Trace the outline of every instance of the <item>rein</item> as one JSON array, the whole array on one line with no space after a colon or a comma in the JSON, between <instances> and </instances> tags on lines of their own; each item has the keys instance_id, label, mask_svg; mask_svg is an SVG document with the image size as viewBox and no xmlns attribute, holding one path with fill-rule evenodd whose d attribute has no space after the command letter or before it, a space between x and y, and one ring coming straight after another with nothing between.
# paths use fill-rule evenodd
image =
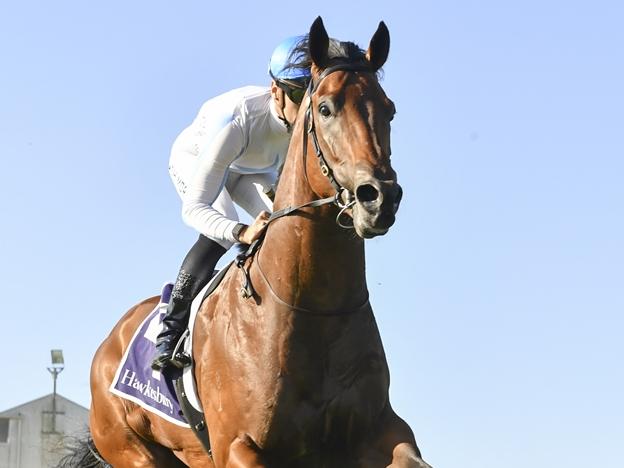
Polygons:
<instances>
[{"instance_id":1,"label":"rein","mask_svg":"<svg viewBox=\"0 0 624 468\"><path fill-rule=\"evenodd\" d=\"M276 292L272 287L269 281L261 267L258 259L257 266L261 278L268 288L269 292L277 303L290 310L307 314L307 315L331 317L332 316L342 316L354 314L363 310L370 306L368 295L364 302L359 306L353 309L346 311L340 310L325 312L318 312L320 311L300 307L292 305L284 301Z\"/></svg>"}]
</instances>

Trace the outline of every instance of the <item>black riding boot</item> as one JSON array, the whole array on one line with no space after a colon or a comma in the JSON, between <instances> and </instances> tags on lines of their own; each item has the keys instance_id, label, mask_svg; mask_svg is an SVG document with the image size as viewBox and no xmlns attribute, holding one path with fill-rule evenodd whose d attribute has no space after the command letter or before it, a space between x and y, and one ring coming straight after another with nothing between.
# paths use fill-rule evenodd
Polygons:
<instances>
[{"instance_id":1,"label":"black riding boot","mask_svg":"<svg viewBox=\"0 0 624 468\"><path fill-rule=\"evenodd\" d=\"M201 234L198 240L191 249L184 260L173 289L167 311L163 320L163 328L157 338L156 353L151 365L154 370L160 370L171 365L181 368L191 363L188 356L181 353L173 355L176 346L180 338L187 327L190 313L191 304L194 298L207 283L212 276L216 263L226 250L220 245Z\"/></svg>"}]
</instances>

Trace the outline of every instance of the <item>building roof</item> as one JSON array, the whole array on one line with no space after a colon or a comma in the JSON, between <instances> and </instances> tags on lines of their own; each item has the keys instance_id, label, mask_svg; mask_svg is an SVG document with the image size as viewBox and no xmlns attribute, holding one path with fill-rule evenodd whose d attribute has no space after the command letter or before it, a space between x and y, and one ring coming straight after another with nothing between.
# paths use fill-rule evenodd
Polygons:
<instances>
[{"instance_id":1,"label":"building roof","mask_svg":"<svg viewBox=\"0 0 624 468\"><path fill-rule=\"evenodd\" d=\"M41 397L22 404L6 410L0 412L0 417L14 417L19 415L19 413L24 412L28 408L52 400L54 394L51 393ZM72 401L58 393L56 395L57 401L63 401L67 404L81 409L88 412L88 409L81 405Z\"/></svg>"}]
</instances>

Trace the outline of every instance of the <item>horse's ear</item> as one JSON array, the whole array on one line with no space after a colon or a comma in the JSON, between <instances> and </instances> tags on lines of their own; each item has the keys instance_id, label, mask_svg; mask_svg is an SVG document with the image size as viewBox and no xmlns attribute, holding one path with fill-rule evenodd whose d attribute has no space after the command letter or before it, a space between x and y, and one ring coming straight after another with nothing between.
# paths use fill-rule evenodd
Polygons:
<instances>
[{"instance_id":1,"label":"horse's ear","mask_svg":"<svg viewBox=\"0 0 624 468\"><path fill-rule=\"evenodd\" d=\"M324 68L328 60L328 54L329 38L323 23L322 19L319 15L311 26L309 34L309 48L311 59L316 66L320 68Z\"/></svg>"},{"instance_id":2,"label":"horse's ear","mask_svg":"<svg viewBox=\"0 0 624 468\"><path fill-rule=\"evenodd\" d=\"M381 21L370 42L366 57L375 71L379 70L384 64L388 58L390 43L390 38L388 29L383 21Z\"/></svg>"}]
</instances>

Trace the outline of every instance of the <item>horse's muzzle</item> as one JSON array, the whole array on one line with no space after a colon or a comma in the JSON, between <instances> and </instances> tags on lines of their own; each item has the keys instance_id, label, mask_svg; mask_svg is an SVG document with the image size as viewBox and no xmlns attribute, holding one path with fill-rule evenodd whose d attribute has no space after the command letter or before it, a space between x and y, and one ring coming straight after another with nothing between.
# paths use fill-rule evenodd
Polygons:
<instances>
[{"instance_id":1,"label":"horse's muzzle","mask_svg":"<svg viewBox=\"0 0 624 468\"><path fill-rule=\"evenodd\" d=\"M395 215L398 210L402 196L402 189L396 181L392 180L382 180L371 178L365 181L361 181L354 190L356 201L353 212L354 226L358 235L364 238L369 238L385 234L395 221Z\"/></svg>"}]
</instances>

